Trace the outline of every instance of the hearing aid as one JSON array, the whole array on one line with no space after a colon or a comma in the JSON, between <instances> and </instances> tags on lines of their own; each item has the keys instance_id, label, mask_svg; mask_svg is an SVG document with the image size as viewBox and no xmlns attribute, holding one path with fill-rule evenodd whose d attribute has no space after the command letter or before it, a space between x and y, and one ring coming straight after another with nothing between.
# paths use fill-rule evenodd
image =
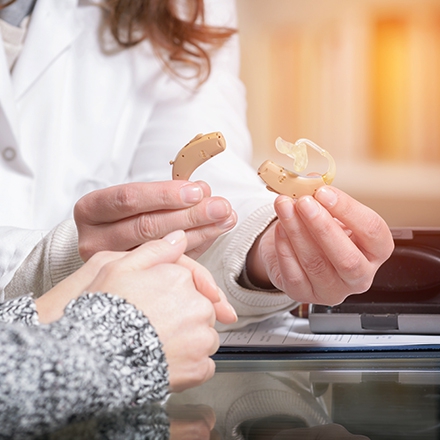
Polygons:
<instances>
[{"instance_id":1,"label":"hearing aid","mask_svg":"<svg viewBox=\"0 0 440 440\"><path fill-rule=\"evenodd\" d=\"M336 174L336 166L333 157L326 151L313 142L307 139L299 139L293 144L286 141L279 137L276 141L276 149L294 159L294 171L289 170L269 160L262 163L258 169L258 174L262 180L266 183L268 190L294 198L298 198L305 195L314 195L318 188L322 186L331 184ZM307 147L311 147L328 160L328 167L327 172L321 175L302 175L298 173L304 170L308 165Z\"/></svg>"},{"instance_id":2,"label":"hearing aid","mask_svg":"<svg viewBox=\"0 0 440 440\"><path fill-rule=\"evenodd\" d=\"M225 150L226 144L224 137L219 131L207 134L198 134L179 151L174 161L170 161L172 168L172 176L173 180L188 180L194 171L198 167L211 158Z\"/></svg>"}]
</instances>

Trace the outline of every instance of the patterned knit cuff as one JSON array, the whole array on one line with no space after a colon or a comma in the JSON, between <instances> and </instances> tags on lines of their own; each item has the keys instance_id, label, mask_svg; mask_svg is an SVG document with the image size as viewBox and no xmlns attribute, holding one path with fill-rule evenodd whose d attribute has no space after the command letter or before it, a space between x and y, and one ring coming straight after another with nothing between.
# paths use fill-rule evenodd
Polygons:
<instances>
[{"instance_id":1,"label":"patterned knit cuff","mask_svg":"<svg viewBox=\"0 0 440 440\"><path fill-rule=\"evenodd\" d=\"M86 342L108 359L109 366L119 380L124 382L128 388L128 399L131 403L139 405L153 401L160 401L166 397L169 384L167 365L161 343L154 329L147 318L131 304L116 296L101 292L93 294L88 292L72 302L66 307L64 319L68 319L85 326L91 335Z\"/></svg>"},{"instance_id":2,"label":"patterned knit cuff","mask_svg":"<svg viewBox=\"0 0 440 440\"><path fill-rule=\"evenodd\" d=\"M7 323L21 323L27 326L34 326L39 325L39 321L35 303L33 299L29 294L0 304L0 322Z\"/></svg>"}]
</instances>

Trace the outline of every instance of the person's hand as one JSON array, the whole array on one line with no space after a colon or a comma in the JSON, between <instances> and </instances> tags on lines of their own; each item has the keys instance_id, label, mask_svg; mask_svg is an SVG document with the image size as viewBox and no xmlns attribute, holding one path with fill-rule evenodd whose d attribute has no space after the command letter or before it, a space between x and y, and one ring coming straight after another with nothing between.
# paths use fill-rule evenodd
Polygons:
<instances>
[{"instance_id":1,"label":"person's hand","mask_svg":"<svg viewBox=\"0 0 440 440\"><path fill-rule=\"evenodd\" d=\"M378 268L391 255L394 245L391 232L383 219L375 212L334 187L324 186L317 190L315 197L306 196L296 200L286 196L279 196L275 202L275 209L278 217L260 237L249 254L247 264L248 273L251 281L262 286L274 286L299 302L332 305L338 304L351 294L364 292L369 288Z\"/></svg>"},{"instance_id":2,"label":"person's hand","mask_svg":"<svg viewBox=\"0 0 440 440\"><path fill-rule=\"evenodd\" d=\"M121 259L105 264L87 290L92 292L97 291L113 292L133 304L147 316L154 327L162 343L169 368L171 391L177 392L200 384L211 378L215 370L215 363L209 356L214 354L219 346L219 337L214 328L216 318L224 323L232 323L237 319L208 270L183 254L188 243L184 231L177 231L161 240L150 242L128 253ZM220 310L215 308L216 303L221 305Z\"/></svg>"},{"instance_id":3,"label":"person's hand","mask_svg":"<svg viewBox=\"0 0 440 440\"><path fill-rule=\"evenodd\" d=\"M166 408L170 423L170 440L209 440L220 439L220 437L214 429L216 420L215 412L210 406L199 404L201 405L167 405Z\"/></svg>"},{"instance_id":4,"label":"person's hand","mask_svg":"<svg viewBox=\"0 0 440 440\"><path fill-rule=\"evenodd\" d=\"M167 235L163 240L151 241L130 252L122 253L103 252L95 255L90 264L86 263L83 271L71 278L66 278L55 291L51 291L36 301L39 315L53 303L52 301L62 289L73 288L70 298L77 297L82 290L93 292L100 291L118 295L134 305L146 315L154 327L163 346L169 369L171 391L178 391L201 384L214 375L215 365L210 356L216 352L219 346L219 338L214 326L216 319L226 324L236 322L237 316L207 269L183 254L187 245L186 234L181 230ZM63 302L70 297L68 293L63 296ZM98 262L102 257L103 265Z\"/></svg>"},{"instance_id":5,"label":"person's hand","mask_svg":"<svg viewBox=\"0 0 440 440\"><path fill-rule=\"evenodd\" d=\"M188 243L187 255L195 259L208 249L215 239L235 226L237 217L228 201L220 197L211 197L211 190L205 182L171 181L138 183L129 183L91 192L80 199L74 207L74 217L78 231L78 247L81 258L86 261L97 252L105 250L124 251L132 249L148 241L161 238L172 231L180 229L187 231Z\"/></svg>"}]
</instances>

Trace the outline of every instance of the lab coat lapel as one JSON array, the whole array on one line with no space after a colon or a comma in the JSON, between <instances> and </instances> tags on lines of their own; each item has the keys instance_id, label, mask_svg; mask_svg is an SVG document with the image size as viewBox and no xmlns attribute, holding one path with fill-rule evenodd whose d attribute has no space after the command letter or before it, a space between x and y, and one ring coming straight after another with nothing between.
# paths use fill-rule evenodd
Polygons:
<instances>
[{"instance_id":1,"label":"lab coat lapel","mask_svg":"<svg viewBox=\"0 0 440 440\"><path fill-rule=\"evenodd\" d=\"M16 147L18 139L17 118L17 114L9 69L9 68L3 44L0 44L0 129L2 140L9 146Z\"/></svg>"},{"instance_id":2,"label":"lab coat lapel","mask_svg":"<svg viewBox=\"0 0 440 440\"><path fill-rule=\"evenodd\" d=\"M19 149L19 136L17 110L13 92L9 68L3 44L0 44L0 148L13 148L16 152L17 156L15 160L9 164L9 168L14 168L17 172L31 176L32 172L24 160ZM1 161L1 165L5 165L4 161Z\"/></svg>"},{"instance_id":3,"label":"lab coat lapel","mask_svg":"<svg viewBox=\"0 0 440 440\"><path fill-rule=\"evenodd\" d=\"M70 45L81 32L84 26L77 9L78 0L37 0L31 19L25 44L22 52L13 71L12 80L15 98L19 99L22 94L27 90L50 65L52 61Z\"/></svg>"}]
</instances>

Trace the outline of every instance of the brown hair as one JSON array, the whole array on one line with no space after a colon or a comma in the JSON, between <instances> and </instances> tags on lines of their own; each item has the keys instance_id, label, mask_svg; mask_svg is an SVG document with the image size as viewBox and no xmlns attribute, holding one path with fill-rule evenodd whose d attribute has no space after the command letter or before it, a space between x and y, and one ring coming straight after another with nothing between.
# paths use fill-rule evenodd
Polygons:
<instances>
[{"instance_id":1,"label":"brown hair","mask_svg":"<svg viewBox=\"0 0 440 440\"><path fill-rule=\"evenodd\" d=\"M209 77L211 67L210 56L212 51L222 46L237 30L225 27L215 27L206 25L204 21L204 0L103 0L103 5L108 14L108 24L115 39L122 47L131 47L146 39L150 40L153 48L164 64L165 68L177 76L183 77L178 73L177 64L182 63L195 67L194 77L198 79L200 85ZM186 11L185 19L178 15L178 2ZM0 10L15 2L15 0L11 0L5 4L0 5Z\"/></svg>"},{"instance_id":2,"label":"brown hair","mask_svg":"<svg viewBox=\"0 0 440 440\"><path fill-rule=\"evenodd\" d=\"M193 77L197 78L199 83L203 83L209 76L211 67L210 56L212 51L223 45L236 31L230 28L209 26L204 23L204 0L105 0L110 30L117 42L124 47L131 47L146 39L150 41L156 53L164 63L165 68L177 76L182 77L178 70L178 64L184 63L195 68ZM180 16L178 9L182 5L185 9L185 17Z\"/></svg>"}]
</instances>

